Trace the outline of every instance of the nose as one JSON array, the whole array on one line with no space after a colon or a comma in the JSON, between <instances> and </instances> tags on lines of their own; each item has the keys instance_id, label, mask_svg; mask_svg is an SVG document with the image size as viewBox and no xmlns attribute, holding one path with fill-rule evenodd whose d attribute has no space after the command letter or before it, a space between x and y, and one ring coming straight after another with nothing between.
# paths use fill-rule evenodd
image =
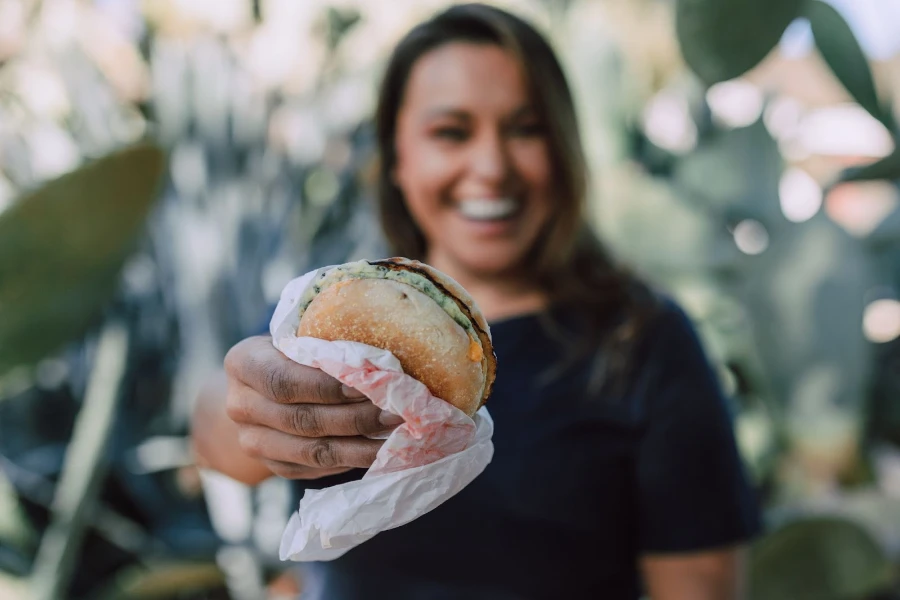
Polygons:
<instances>
[{"instance_id":1,"label":"nose","mask_svg":"<svg viewBox=\"0 0 900 600\"><path fill-rule=\"evenodd\" d=\"M498 132L486 132L475 140L472 150L470 170L475 177L484 182L498 185L502 183L508 178L511 168L509 153L502 135Z\"/></svg>"}]
</instances>

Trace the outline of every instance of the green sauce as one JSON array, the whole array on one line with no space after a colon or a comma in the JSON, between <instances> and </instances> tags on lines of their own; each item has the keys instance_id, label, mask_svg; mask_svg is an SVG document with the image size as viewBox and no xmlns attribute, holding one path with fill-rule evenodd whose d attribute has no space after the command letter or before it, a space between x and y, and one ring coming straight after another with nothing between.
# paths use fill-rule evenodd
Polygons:
<instances>
[{"instance_id":1,"label":"green sauce","mask_svg":"<svg viewBox=\"0 0 900 600\"><path fill-rule=\"evenodd\" d=\"M470 320L460 309L456 302L439 289L427 278L417 273L402 269L395 270L379 265L373 265L364 260L360 260L333 268L318 275L312 285L308 287L301 299L299 308L301 316L318 293L336 283L349 279L384 279L396 281L410 286L434 300L450 317L470 334L474 334L477 340L477 335Z\"/></svg>"}]
</instances>

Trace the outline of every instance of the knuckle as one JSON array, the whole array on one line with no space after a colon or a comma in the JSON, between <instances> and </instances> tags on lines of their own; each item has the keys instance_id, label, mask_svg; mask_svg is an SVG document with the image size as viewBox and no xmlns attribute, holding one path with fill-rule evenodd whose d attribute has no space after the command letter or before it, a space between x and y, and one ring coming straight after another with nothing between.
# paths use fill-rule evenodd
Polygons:
<instances>
[{"instance_id":1,"label":"knuckle","mask_svg":"<svg viewBox=\"0 0 900 600\"><path fill-rule=\"evenodd\" d=\"M310 456L313 466L320 468L332 468L338 466L337 453L336 447L332 440L322 438L315 441L310 448Z\"/></svg>"},{"instance_id":2,"label":"knuckle","mask_svg":"<svg viewBox=\"0 0 900 600\"><path fill-rule=\"evenodd\" d=\"M288 427L297 434L305 436L316 437L323 435L323 427L317 411L311 406L297 405L287 412L288 416Z\"/></svg>"},{"instance_id":3,"label":"knuckle","mask_svg":"<svg viewBox=\"0 0 900 600\"><path fill-rule=\"evenodd\" d=\"M373 410L374 405L367 406L364 404L358 407L354 412L353 417L353 424L358 433L364 435L378 433L385 428L378 420L378 413L381 411L377 409Z\"/></svg>"},{"instance_id":4,"label":"knuckle","mask_svg":"<svg viewBox=\"0 0 900 600\"><path fill-rule=\"evenodd\" d=\"M294 396L295 391L289 380L285 377L283 369L271 366L265 366L265 379L264 377L266 391L270 398L280 403L288 403Z\"/></svg>"},{"instance_id":5,"label":"knuckle","mask_svg":"<svg viewBox=\"0 0 900 600\"><path fill-rule=\"evenodd\" d=\"M249 422L251 419L251 410L247 402L237 394L228 394L226 402L226 414L232 421L239 422Z\"/></svg>"},{"instance_id":6,"label":"knuckle","mask_svg":"<svg viewBox=\"0 0 900 600\"><path fill-rule=\"evenodd\" d=\"M241 448L246 454L254 458L258 458L262 456L264 446L261 435L256 431L251 429L243 428L239 432L238 440Z\"/></svg>"},{"instance_id":7,"label":"knuckle","mask_svg":"<svg viewBox=\"0 0 900 600\"><path fill-rule=\"evenodd\" d=\"M242 374L244 357L244 348L245 340L234 345L226 354L223 363L224 368L228 376L233 378L240 379Z\"/></svg>"},{"instance_id":8,"label":"knuckle","mask_svg":"<svg viewBox=\"0 0 900 600\"><path fill-rule=\"evenodd\" d=\"M337 380L327 376L323 375L315 380L314 392L317 398L326 402L340 397L340 384Z\"/></svg>"}]
</instances>

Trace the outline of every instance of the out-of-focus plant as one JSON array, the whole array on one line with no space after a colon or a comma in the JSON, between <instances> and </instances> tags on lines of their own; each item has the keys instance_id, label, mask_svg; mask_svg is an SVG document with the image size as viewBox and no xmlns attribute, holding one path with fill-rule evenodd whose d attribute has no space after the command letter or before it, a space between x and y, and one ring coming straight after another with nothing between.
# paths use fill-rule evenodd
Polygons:
<instances>
[{"instance_id":1,"label":"out-of-focus plant","mask_svg":"<svg viewBox=\"0 0 900 600\"><path fill-rule=\"evenodd\" d=\"M114 154L57 179L25 198L0 215L0 375L7 373L12 367L33 365L67 343L82 337L97 322L118 287L122 268L135 249L137 240L157 193L163 170L164 155L157 147L144 145Z\"/></svg>"},{"instance_id":2,"label":"out-of-focus plant","mask_svg":"<svg viewBox=\"0 0 900 600\"><path fill-rule=\"evenodd\" d=\"M830 69L856 102L882 123L894 137L895 150L890 156L870 165L845 172L839 181L853 181L877 179L900 180L900 133L890 105L882 100L876 88L868 61L847 22L833 6L821 0L770 0L763 2L748 0L678 0L676 4L676 32L687 64L708 86L739 77L760 63L772 51L783 35L788 25L796 18L805 17L810 23L816 46Z\"/></svg>"},{"instance_id":3,"label":"out-of-focus plant","mask_svg":"<svg viewBox=\"0 0 900 600\"><path fill-rule=\"evenodd\" d=\"M710 85L738 77L758 64L766 57L779 41L788 25L801 15L806 0L774 0L764 1L742 0L678 0L676 7L676 32L681 45L683 57L692 70Z\"/></svg>"},{"instance_id":4,"label":"out-of-focus plant","mask_svg":"<svg viewBox=\"0 0 900 600\"><path fill-rule=\"evenodd\" d=\"M837 186L852 182L883 180L896 183L900 178L900 133L891 103L884 100L877 90L868 61L848 24L835 8L820 0L749 2L745 0L679 0L676 4L676 33L687 64L708 87L735 79L756 66L771 53L791 22L800 16L809 20L816 47L825 63L850 96L888 131L893 140L893 150L885 157L870 163L845 169L823 187L822 196ZM806 337L820 338L818 353L833 354L832 366L821 364L818 375L824 388L808 380L808 394L821 394L823 389L844 386L846 399L830 403L833 408L842 405L845 409L860 403L866 392L863 381L870 375L860 357L868 353L859 332L858 320L838 332L836 316L843 314L841 322L848 323L847 315L862 318L864 294L878 283L873 274L859 280L859 273L874 267L874 256L861 244L846 238L843 248L821 241L818 257L830 252L831 270L843 269L845 275L833 280L827 296L823 296L816 309L832 316L819 323L822 330L828 321L831 338L823 332L810 332ZM797 229L791 236L791 243L799 249L809 245L798 241L800 235L810 236L810 226L822 227L820 217ZM794 426L800 440L815 438L816 426L809 422ZM783 355L777 363L786 364L799 355L794 351ZM761 220L768 228L767 237L774 241L773 220ZM778 354L779 344L761 340L763 346ZM836 377L841 370L840 383L828 384L821 378ZM856 383L854 388L845 387L850 372ZM797 266L809 273L814 263L808 262ZM778 289L768 291L769 298L777 298ZM805 336L797 332L788 339L799 340ZM827 349L842 346L845 352L831 352ZM790 287L790 280L782 280L782 289ZM760 298L758 294L750 306L759 305ZM793 379L799 374L795 368L790 370ZM763 323L762 315L756 315L757 324ZM835 240L847 237L831 233ZM814 415L807 413L805 419L815 419ZM830 302L833 307L829 313L826 305ZM860 434L847 432L853 439ZM772 315L777 323L779 311ZM766 268L767 275L776 272ZM852 428L862 429L859 423Z\"/></svg>"},{"instance_id":5,"label":"out-of-focus plant","mask_svg":"<svg viewBox=\"0 0 900 600\"><path fill-rule=\"evenodd\" d=\"M867 597L874 590L886 589L892 581L892 565L879 543L869 534L849 521L833 517L814 517L795 521L777 528L752 548L749 559L748 576L752 583L749 597L753 600L837 600Z\"/></svg>"},{"instance_id":6,"label":"out-of-focus plant","mask_svg":"<svg viewBox=\"0 0 900 600\"><path fill-rule=\"evenodd\" d=\"M784 171L779 151L749 151L750 144L738 144L750 153L711 156L718 151L709 144L722 134L699 139L696 151L667 165L674 172L693 172L691 192L700 197L718 179L734 184L740 170L769 184L740 205L734 225L753 223L743 233L754 259L730 275L724 287L736 294L752 319L755 339L775 406L784 407L780 429L782 444L772 472L780 486L772 501L821 506L823 497L832 499L832 508L847 504L836 487L845 482L874 484L865 432L872 415L866 400L871 393L872 349L863 337L861 324L872 292L891 273L875 245L847 234L823 215L791 214L793 224L777 213L780 188L795 186L818 202L834 188L852 182L883 180L895 187L900 178L900 134L891 104L879 95L868 61L849 26L837 10L821 0L676 0L676 31L685 61L707 88L731 84L769 56L789 25L801 16L809 21L818 53L852 99L884 127L893 140L893 151L876 161L842 170L820 189L804 172ZM889 556L884 545L869 534L861 519L846 511L828 518L810 517L801 510L754 546L750 573L753 598L860 598L887 589L893 582ZM761 154L776 158L775 172L765 176L758 167ZM711 155L705 166L689 167L703 153ZM880 245L892 243L883 236Z\"/></svg>"}]
</instances>

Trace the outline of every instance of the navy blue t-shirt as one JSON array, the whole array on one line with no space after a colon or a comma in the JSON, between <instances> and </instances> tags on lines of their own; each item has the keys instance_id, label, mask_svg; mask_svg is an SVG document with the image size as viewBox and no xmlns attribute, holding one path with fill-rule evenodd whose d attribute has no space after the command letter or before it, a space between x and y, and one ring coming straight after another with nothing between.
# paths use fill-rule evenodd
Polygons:
<instances>
[{"instance_id":1,"label":"navy blue t-shirt","mask_svg":"<svg viewBox=\"0 0 900 600\"><path fill-rule=\"evenodd\" d=\"M666 302L639 349L625 391L615 397L587 393L592 361L585 359L563 375L548 381L546 371L563 356L561 342L547 334L536 315L526 315L490 324L498 362L498 376L487 406L495 422L494 460L473 483L435 510L404 526L380 534L335 561L302 564L306 598L337 600L547 599L574 598L636 599L641 595L637 559L644 553L679 553L720 547L749 539L759 528L757 504L736 449L730 414L715 377L688 317L673 304ZM297 485L318 488L361 477L362 470Z\"/></svg>"}]
</instances>

